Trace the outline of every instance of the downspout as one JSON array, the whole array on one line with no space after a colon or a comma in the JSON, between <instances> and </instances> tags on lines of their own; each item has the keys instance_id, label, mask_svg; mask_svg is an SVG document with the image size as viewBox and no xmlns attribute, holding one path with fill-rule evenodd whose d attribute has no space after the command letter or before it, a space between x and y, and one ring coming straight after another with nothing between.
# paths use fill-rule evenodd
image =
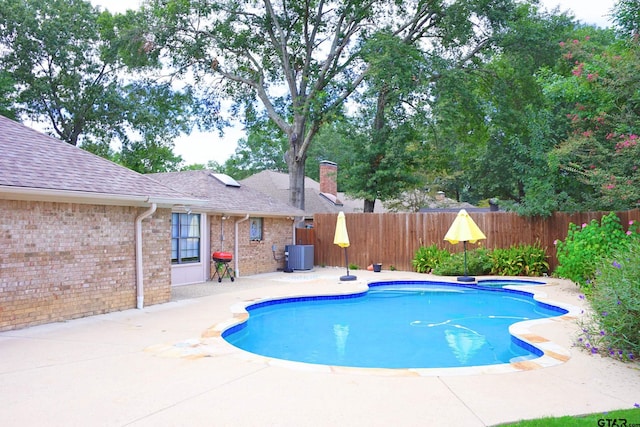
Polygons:
<instances>
[{"instance_id":1,"label":"downspout","mask_svg":"<svg viewBox=\"0 0 640 427\"><path fill-rule=\"evenodd\" d=\"M292 218L292 244L295 245L297 244L296 239L296 217Z\"/></svg>"},{"instance_id":2,"label":"downspout","mask_svg":"<svg viewBox=\"0 0 640 427\"><path fill-rule=\"evenodd\" d=\"M135 226L136 230L136 277L137 299L137 309L142 309L144 305L144 295L143 272L142 245L142 221L148 217L154 214L157 208L157 203L152 203L150 208L137 217Z\"/></svg>"},{"instance_id":3,"label":"downspout","mask_svg":"<svg viewBox=\"0 0 640 427\"><path fill-rule=\"evenodd\" d=\"M238 225L242 222L247 221L249 218L249 214L245 214L247 215L243 218L239 220L235 221L234 253L234 270L236 277L240 277L238 266L239 262L238 257L239 246L238 231Z\"/></svg>"}]
</instances>

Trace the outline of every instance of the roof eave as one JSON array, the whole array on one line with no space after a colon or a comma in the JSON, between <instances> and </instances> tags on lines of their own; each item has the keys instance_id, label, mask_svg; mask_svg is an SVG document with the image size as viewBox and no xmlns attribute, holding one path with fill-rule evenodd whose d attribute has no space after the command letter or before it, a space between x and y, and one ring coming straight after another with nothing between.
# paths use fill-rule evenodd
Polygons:
<instances>
[{"instance_id":1,"label":"roof eave","mask_svg":"<svg viewBox=\"0 0 640 427\"><path fill-rule=\"evenodd\" d=\"M148 195L131 195L100 193L94 193L78 191L47 189L27 187L4 186L0 185L0 199L31 201L39 201L69 203L75 203L105 205L128 206L147 206L151 203L155 203L161 207L170 207L178 204L182 205L197 206L205 205L208 201L200 199L172 197L160 197Z\"/></svg>"},{"instance_id":2,"label":"roof eave","mask_svg":"<svg viewBox=\"0 0 640 427\"><path fill-rule=\"evenodd\" d=\"M279 218L286 217L292 219L302 217L307 215L303 212L268 212L260 211L223 209L204 209L204 211L210 214L218 214L227 216L246 216L247 214L253 217L264 217Z\"/></svg>"}]
</instances>

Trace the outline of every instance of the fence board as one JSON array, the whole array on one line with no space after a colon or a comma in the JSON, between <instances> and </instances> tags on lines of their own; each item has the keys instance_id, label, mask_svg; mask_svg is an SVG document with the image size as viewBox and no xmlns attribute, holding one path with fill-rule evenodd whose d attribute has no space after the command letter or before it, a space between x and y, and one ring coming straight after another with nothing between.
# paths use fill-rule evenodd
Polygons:
<instances>
[{"instance_id":1,"label":"fence board","mask_svg":"<svg viewBox=\"0 0 640 427\"><path fill-rule=\"evenodd\" d=\"M435 244L439 247L454 252L462 252L463 244L453 245L443 240L446 233L457 214L449 212L430 212L426 213L345 213L350 243L348 250L349 262L363 268L372 263L382 263L385 270L392 266L400 270L413 271L412 260L419 247ZM564 213L558 212L547 218L536 217L532 218L521 217L514 213L504 212L473 212L469 214L488 238L468 248L472 249L481 245L490 249L499 248L507 248L513 245L538 243L547 253L552 271L557 265L554 242L556 239L565 240L570 223L578 224L587 223L594 219L598 220L609 212ZM314 244L315 265L345 266L344 250L333 244L337 214L314 214L314 229L297 229L296 240L298 244ZM625 230L630 220L640 221L640 208L617 213Z\"/></svg>"}]
</instances>

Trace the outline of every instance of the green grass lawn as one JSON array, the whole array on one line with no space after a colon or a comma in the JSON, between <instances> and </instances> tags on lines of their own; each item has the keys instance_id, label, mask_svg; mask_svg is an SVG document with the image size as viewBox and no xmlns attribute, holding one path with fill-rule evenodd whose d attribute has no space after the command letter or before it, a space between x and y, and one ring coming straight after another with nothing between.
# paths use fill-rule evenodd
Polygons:
<instances>
[{"instance_id":1,"label":"green grass lawn","mask_svg":"<svg viewBox=\"0 0 640 427\"><path fill-rule=\"evenodd\" d=\"M604 413L599 413L580 416L566 416L554 418L551 417L517 422L508 424L501 424L500 427L588 427L633 427L634 425L640 427L640 408L617 410Z\"/></svg>"}]
</instances>

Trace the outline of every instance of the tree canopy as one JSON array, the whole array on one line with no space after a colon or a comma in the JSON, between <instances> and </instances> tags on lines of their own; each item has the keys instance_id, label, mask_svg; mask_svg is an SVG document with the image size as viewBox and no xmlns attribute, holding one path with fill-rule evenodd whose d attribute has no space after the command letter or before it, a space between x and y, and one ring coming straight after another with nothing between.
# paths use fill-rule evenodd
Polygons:
<instances>
[{"instance_id":1,"label":"tree canopy","mask_svg":"<svg viewBox=\"0 0 640 427\"><path fill-rule=\"evenodd\" d=\"M333 124L318 133L319 151L308 150L313 164L323 156L339 164L339 184L343 191L366 200L389 199L413 188L445 191L458 200L478 203L490 198L500 199L501 205L525 215L547 215L556 210L620 209L637 206L635 162L637 130L635 100L637 39L630 35L576 23L573 16L542 11L532 2L492 12L493 31L487 31L482 39L475 35L476 50L462 61L465 44L459 42L460 51L424 47L383 29L368 32L366 38L360 38L357 58L366 68L360 87L350 96L349 107L330 116Z\"/></svg>"},{"instance_id":2,"label":"tree canopy","mask_svg":"<svg viewBox=\"0 0 640 427\"><path fill-rule=\"evenodd\" d=\"M239 106L258 101L268 116L286 136L288 142L287 162L290 179L290 203L298 207L304 207L304 169L310 145L322 126L342 111L345 102L361 84L372 66L364 57L364 49L369 39L382 30L409 43L424 41L424 46L431 45L430 60L466 61L486 43L492 26L513 3L509 0L486 2L459 0L455 2L414 0L401 2L340 0L328 1L317 0L304 2L233 0L200 1L153 0L148 3L148 26L156 51L163 51L177 73L193 73L197 80L210 85L219 85L224 93L234 98Z\"/></svg>"},{"instance_id":3,"label":"tree canopy","mask_svg":"<svg viewBox=\"0 0 640 427\"><path fill-rule=\"evenodd\" d=\"M176 91L170 82L155 81L132 72L158 62L130 54L137 50L144 50L146 41L136 32L134 12L114 16L107 12L102 12L87 1L79 0L0 0L0 63L4 72L0 76L0 90L11 98L10 110L16 118L44 124L49 133L67 142L112 159L141 172L151 172L175 169L181 159L172 153L172 140L182 132L189 132L197 104L190 90ZM113 152L119 145L122 151Z\"/></svg>"},{"instance_id":4,"label":"tree canopy","mask_svg":"<svg viewBox=\"0 0 640 427\"><path fill-rule=\"evenodd\" d=\"M242 121L248 133L226 164L192 165L188 168L212 168L240 178L267 168L290 172L290 204L304 208L304 175L316 177L321 159L339 163L338 182L341 191L365 200L364 211L372 211L376 200L388 201L404 194L416 201L423 199L420 192L444 190L449 197L475 204L496 197L502 205L526 215L547 215L556 210L626 209L640 204L638 164L640 69L639 6L635 0L617 0L613 13L615 28L605 30L575 22L573 16L540 10L538 0L455 1L310 0L302 3L279 0L147 0L140 10L113 15L82 0L0 0L0 115L45 124L52 135L141 172L173 170L183 166L173 151L173 138L197 125L202 130L227 125L222 102L230 101L230 114Z\"/></svg>"},{"instance_id":5,"label":"tree canopy","mask_svg":"<svg viewBox=\"0 0 640 427\"><path fill-rule=\"evenodd\" d=\"M577 206L583 210L592 205L604 210L618 210L640 205L640 148L638 143L640 138L640 79L640 45L637 40L630 43L610 42L611 33L599 34L585 31L581 37L572 38L562 42L563 56L555 69L541 76L542 83L556 114L564 116L568 130L567 137L550 152L561 173L579 183L576 187L581 190L571 195Z\"/></svg>"},{"instance_id":6,"label":"tree canopy","mask_svg":"<svg viewBox=\"0 0 640 427\"><path fill-rule=\"evenodd\" d=\"M631 207L636 205L632 194L613 195L614 205L597 195L599 187L607 189L610 183L596 183L588 168L576 166L580 151L592 156L599 143L582 140L589 148L579 148L574 140L586 130L585 125L567 119L573 113L585 114L585 104L576 103L575 93L592 100L592 109L601 111L613 97L626 106L624 115L609 109L607 119L629 147L635 147L634 98L633 59L637 40L624 34L576 23L573 16L540 10L535 2L520 4L493 14L494 31L486 33L476 52L465 61L456 60L455 51L424 49L420 43L407 43L400 37L384 30L369 33L361 42L358 60L367 65L367 71L359 88L350 98L349 107L332 116L333 124L323 127L316 138L319 150L310 149L309 177L313 174L316 160L323 158L339 163L339 187L351 195L369 200L388 199L403 193L414 194L410 189L442 190L458 200L479 203L490 198L499 199L502 206L526 215L547 215L556 210L576 210ZM609 57L624 58L615 68L622 74L622 62L628 73L609 80L579 77L575 67L586 70L587 63L575 64L578 52L567 52L584 45L573 40L589 40L591 57L604 50L610 50ZM620 165L614 177L632 188L635 182L629 173L635 165ZM603 164L616 165L615 158L603 153ZM585 56L588 52L583 48L579 54ZM618 192L626 186L616 185Z\"/></svg>"},{"instance_id":7,"label":"tree canopy","mask_svg":"<svg viewBox=\"0 0 640 427\"><path fill-rule=\"evenodd\" d=\"M630 37L628 36L637 37L640 33L640 3L635 0L617 0L614 6L614 9L612 15L615 22L623 37Z\"/></svg>"}]
</instances>

